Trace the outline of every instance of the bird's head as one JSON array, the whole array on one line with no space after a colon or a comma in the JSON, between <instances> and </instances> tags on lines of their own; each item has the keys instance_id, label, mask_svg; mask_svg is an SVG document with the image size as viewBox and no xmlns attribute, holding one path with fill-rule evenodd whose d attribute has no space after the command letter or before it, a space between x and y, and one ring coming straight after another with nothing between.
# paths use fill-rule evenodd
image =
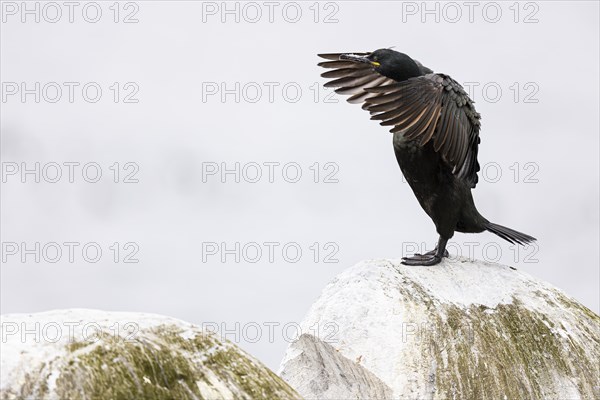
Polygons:
<instances>
[{"instance_id":1,"label":"bird's head","mask_svg":"<svg viewBox=\"0 0 600 400\"><path fill-rule=\"evenodd\" d=\"M353 54L341 54L340 59L369 64L380 74L397 81L403 81L410 78L422 75L418 65L408 55L389 49L379 49L365 56L361 56Z\"/></svg>"}]
</instances>

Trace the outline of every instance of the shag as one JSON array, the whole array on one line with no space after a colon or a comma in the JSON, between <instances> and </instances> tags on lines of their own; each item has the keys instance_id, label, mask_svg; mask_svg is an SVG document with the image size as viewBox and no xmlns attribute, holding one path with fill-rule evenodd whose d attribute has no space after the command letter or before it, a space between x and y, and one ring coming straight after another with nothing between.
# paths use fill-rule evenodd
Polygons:
<instances>
[{"instance_id":1,"label":"shag","mask_svg":"<svg viewBox=\"0 0 600 400\"><path fill-rule=\"evenodd\" d=\"M459 83L446 74L436 73L405 54L389 49L380 49L373 52L355 53L318 54L326 60L317 65L331 70L323 73L322 77L332 79L323 86L336 88L337 93L347 95L349 103L362 103L362 108L370 112L372 120L378 120L382 126L392 126L394 152L400 168L421 206L434 222L439 238L436 248L426 253L403 258L402 262L407 265L435 265L448 255L446 244L455 232L478 233L487 230L510 242L525 245L537 240L531 236L491 222L482 216L475 207L471 191L476 186L480 167L477 158L479 144L480 114L475 110L473 102Z\"/></svg>"}]
</instances>

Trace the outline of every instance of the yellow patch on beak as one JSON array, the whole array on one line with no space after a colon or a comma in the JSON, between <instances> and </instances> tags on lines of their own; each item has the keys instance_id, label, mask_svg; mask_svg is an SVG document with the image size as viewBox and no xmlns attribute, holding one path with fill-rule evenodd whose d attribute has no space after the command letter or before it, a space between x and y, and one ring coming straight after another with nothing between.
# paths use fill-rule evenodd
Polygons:
<instances>
[{"instance_id":1,"label":"yellow patch on beak","mask_svg":"<svg viewBox=\"0 0 600 400\"><path fill-rule=\"evenodd\" d=\"M371 63L372 65L377 67L381 65L380 63L375 61L371 61Z\"/></svg>"}]
</instances>

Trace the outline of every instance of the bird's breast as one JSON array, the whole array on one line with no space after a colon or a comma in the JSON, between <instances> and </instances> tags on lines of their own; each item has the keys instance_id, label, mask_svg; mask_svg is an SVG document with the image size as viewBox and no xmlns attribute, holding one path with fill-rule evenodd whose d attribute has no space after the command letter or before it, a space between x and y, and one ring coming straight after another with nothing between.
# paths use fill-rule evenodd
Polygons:
<instances>
[{"instance_id":1,"label":"bird's breast","mask_svg":"<svg viewBox=\"0 0 600 400\"><path fill-rule=\"evenodd\" d=\"M441 157L433 149L432 145L419 146L414 140L409 140L405 139L402 132L394 133L393 144L396 157L401 170L406 179L423 208L429 213L440 192L444 190L448 183L445 167L441 162ZM452 177L448 177L451 181Z\"/></svg>"}]
</instances>

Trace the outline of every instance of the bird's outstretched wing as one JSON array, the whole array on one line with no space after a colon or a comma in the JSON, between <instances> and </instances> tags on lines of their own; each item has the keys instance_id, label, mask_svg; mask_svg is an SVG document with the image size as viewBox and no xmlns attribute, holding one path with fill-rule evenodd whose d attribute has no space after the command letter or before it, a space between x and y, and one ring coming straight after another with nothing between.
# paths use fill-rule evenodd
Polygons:
<instances>
[{"instance_id":1,"label":"bird's outstretched wing","mask_svg":"<svg viewBox=\"0 0 600 400\"><path fill-rule=\"evenodd\" d=\"M324 78L336 78L326 83L324 87L336 87L336 93L353 95L347 101L364 103L362 107L371 113L371 119L381 121L380 125L393 126L390 133L402 132L405 139L413 141L421 147L432 141L434 150L440 153L455 175L464 181L471 187L476 187L478 167L477 156L479 140L480 116L476 111L472 101L459 83L447 75L430 73L401 82L397 82L379 74L368 64L343 60L339 60L339 54L327 54L319 56L332 61L321 62L320 66L334 69L321 74Z\"/></svg>"}]
</instances>

